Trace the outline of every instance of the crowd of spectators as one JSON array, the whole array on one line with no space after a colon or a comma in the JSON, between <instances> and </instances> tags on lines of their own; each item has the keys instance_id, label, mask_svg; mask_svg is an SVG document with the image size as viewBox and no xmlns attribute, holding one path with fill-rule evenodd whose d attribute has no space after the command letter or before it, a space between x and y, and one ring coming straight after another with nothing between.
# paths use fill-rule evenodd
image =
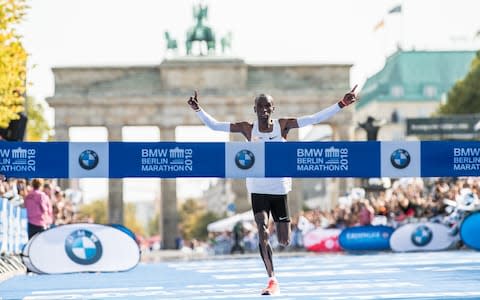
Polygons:
<instances>
[{"instance_id":1,"label":"crowd of spectators","mask_svg":"<svg viewBox=\"0 0 480 300\"><path fill-rule=\"evenodd\" d=\"M432 221L446 223L448 216L452 211L451 203L461 202L466 194L471 194L477 205L480 197L480 177L466 177L464 178L403 178L392 182L390 179L377 180L375 186L366 182L365 187L352 189L348 195L340 198L337 205L329 211L317 209L308 209L292 216L292 237L289 249L303 249L302 236L311 230L319 228L327 229L332 228L342 229L353 226L378 225L387 225L396 228L406 223ZM232 249L237 248L231 230L221 233L211 233L210 246L215 254L225 254L230 253ZM242 239L242 245L246 251L257 251L258 244L254 222L247 222ZM270 225L272 247L277 248L277 244L275 233L275 226Z\"/></svg>"},{"instance_id":2,"label":"crowd of spectators","mask_svg":"<svg viewBox=\"0 0 480 300\"><path fill-rule=\"evenodd\" d=\"M29 224L29 238L36 232L44 230L51 227L66 224L82 221L77 219L76 207L71 199L66 196L65 191L60 188L55 182L55 180L51 180L35 179L29 180L12 178L0 181L0 197L27 209L28 220Z\"/></svg>"},{"instance_id":3,"label":"crowd of spectators","mask_svg":"<svg viewBox=\"0 0 480 300\"><path fill-rule=\"evenodd\" d=\"M440 221L450 212L447 208L449 202L459 202L467 192L478 200L480 193L480 177L468 177L466 178L438 178L432 179L410 178L404 178L395 181L384 188L371 190L355 188L348 196L340 198L339 204L330 211L311 210L303 212L294 218L301 228L303 217L316 228L342 228L361 225L388 225L396 228L405 223L433 220Z\"/></svg>"}]
</instances>

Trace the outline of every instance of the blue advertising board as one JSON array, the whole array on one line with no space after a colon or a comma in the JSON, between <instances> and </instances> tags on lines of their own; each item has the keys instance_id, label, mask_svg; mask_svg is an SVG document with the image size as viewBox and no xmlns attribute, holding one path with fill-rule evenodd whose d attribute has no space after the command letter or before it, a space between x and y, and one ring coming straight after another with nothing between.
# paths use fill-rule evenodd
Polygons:
<instances>
[{"instance_id":1,"label":"blue advertising board","mask_svg":"<svg viewBox=\"0 0 480 300\"><path fill-rule=\"evenodd\" d=\"M225 143L178 143L172 142L142 143L110 142L109 156L110 162L109 178L138 177L160 177L164 178L187 177L225 177Z\"/></svg>"},{"instance_id":2,"label":"blue advertising board","mask_svg":"<svg viewBox=\"0 0 480 300\"><path fill-rule=\"evenodd\" d=\"M380 142L288 142L284 143L273 142L265 144L266 169L264 174L268 177L278 177L282 176L295 177L380 177Z\"/></svg>"},{"instance_id":3,"label":"blue advertising board","mask_svg":"<svg viewBox=\"0 0 480 300\"><path fill-rule=\"evenodd\" d=\"M480 142L452 142L430 141L426 141L421 143L421 154L422 166L421 177L431 177L450 176L454 177L461 176L480 176Z\"/></svg>"},{"instance_id":4,"label":"blue advertising board","mask_svg":"<svg viewBox=\"0 0 480 300\"><path fill-rule=\"evenodd\" d=\"M8 177L25 178L68 178L68 143L62 142L36 143L34 142L0 142L0 173Z\"/></svg>"},{"instance_id":5,"label":"blue advertising board","mask_svg":"<svg viewBox=\"0 0 480 300\"><path fill-rule=\"evenodd\" d=\"M182 177L216 177L225 178L268 177L295 177L299 178L344 177L358 178L385 177L399 178L404 177L475 176L480 176L480 142L410 141L376 142L268 142L264 143L230 142L195 143L187 142L154 142L148 143L126 142L101 142L97 143L63 142L0 142L0 173L8 177L25 178L110 178L143 177L173 178Z\"/></svg>"},{"instance_id":6,"label":"blue advertising board","mask_svg":"<svg viewBox=\"0 0 480 300\"><path fill-rule=\"evenodd\" d=\"M464 219L461 225L460 230L460 235L461 239L468 247L476 250L480 250L480 237L479 233L480 223L480 212L477 212L470 215Z\"/></svg>"},{"instance_id":7,"label":"blue advertising board","mask_svg":"<svg viewBox=\"0 0 480 300\"><path fill-rule=\"evenodd\" d=\"M341 247L345 250L350 251L355 251L374 250L378 251L383 250L390 250L390 245L389 243L390 237L394 231L394 227L380 225L378 226L359 226L351 227L344 229L341 233L339 237L339 243Z\"/></svg>"}]
</instances>

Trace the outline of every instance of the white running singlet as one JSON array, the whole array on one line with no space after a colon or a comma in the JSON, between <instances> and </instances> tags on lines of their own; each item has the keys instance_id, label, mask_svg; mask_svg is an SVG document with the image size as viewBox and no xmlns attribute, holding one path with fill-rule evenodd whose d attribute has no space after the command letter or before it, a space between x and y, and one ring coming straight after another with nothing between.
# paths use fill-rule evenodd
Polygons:
<instances>
[{"instance_id":1,"label":"white running singlet","mask_svg":"<svg viewBox=\"0 0 480 300\"><path fill-rule=\"evenodd\" d=\"M247 178L246 183L247 189L249 193L267 194L278 195L284 195L291 191L291 187L292 183L291 178L287 177L273 178ZM273 128L272 132L260 132L258 126L258 121L254 121L251 136L251 142L285 142L286 140L282 137L281 133L281 129L278 120L274 119L273 122Z\"/></svg>"}]
</instances>

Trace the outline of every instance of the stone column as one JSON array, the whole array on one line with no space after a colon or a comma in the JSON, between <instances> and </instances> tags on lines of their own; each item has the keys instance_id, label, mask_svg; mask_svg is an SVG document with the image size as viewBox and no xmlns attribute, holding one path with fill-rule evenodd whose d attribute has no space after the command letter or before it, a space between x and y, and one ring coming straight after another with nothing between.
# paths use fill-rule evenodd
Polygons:
<instances>
[{"instance_id":1,"label":"stone column","mask_svg":"<svg viewBox=\"0 0 480 300\"><path fill-rule=\"evenodd\" d=\"M110 179L108 184L109 188L108 205L108 223L123 224L124 222L123 199L123 179ZM108 126L108 137L109 141L122 141L122 125L115 125L113 126Z\"/></svg>"},{"instance_id":2,"label":"stone column","mask_svg":"<svg viewBox=\"0 0 480 300\"><path fill-rule=\"evenodd\" d=\"M176 187L176 179L161 179L161 199L159 227L164 248L169 249L175 249L176 244L174 239L179 235L178 224L177 198ZM160 132L161 140L164 141L175 141L175 128L161 128Z\"/></svg>"},{"instance_id":3,"label":"stone column","mask_svg":"<svg viewBox=\"0 0 480 300\"><path fill-rule=\"evenodd\" d=\"M290 215L292 217L299 212L302 208L304 200L303 197L303 179L297 178L292 178L292 190L288 196L288 200ZM299 141L299 129L295 130L291 130L288 134L288 141Z\"/></svg>"},{"instance_id":4,"label":"stone column","mask_svg":"<svg viewBox=\"0 0 480 300\"><path fill-rule=\"evenodd\" d=\"M346 194L355 184L355 178L336 178L332 180L336 183L331 185L337 187L336 191L332 191L331 196L331 200L332 208L336 206L338 202L338 198ZM332 133L334 141L350 141L353 139L354 131L353 127L347 123L347 125L341 124L332 124Z\"/></svg>"},{"instance_id":5,"label":"stone column","mask_svg":"<svg viewBox=\"0 0 480 300\"><path fill-rule=\"evenodd\" d=\"M55 129L55 140L58 141L68 142L69 140L69 128L66 126L56 126ZM65 190L69 188L73 185L70 179L66 178L59 178L57 181L58 186L63 190ZM79 180L77 179L73 179L77 181Z\"/></svg>"}]
</instances>

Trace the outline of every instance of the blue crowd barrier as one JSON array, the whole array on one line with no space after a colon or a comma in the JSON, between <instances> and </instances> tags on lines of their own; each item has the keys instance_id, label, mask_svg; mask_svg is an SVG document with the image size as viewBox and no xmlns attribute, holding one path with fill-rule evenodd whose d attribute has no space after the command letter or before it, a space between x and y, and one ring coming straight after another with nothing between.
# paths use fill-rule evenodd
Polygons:
<instances>
[{"instance_id":1,"label":"blue crowd barrier","mask_svg":"<svg viewBox=\"0 0 480 300\"><path fill-rule=\"evenodd\" d=\"M5 255L16 255L20 254L23 248L28 241L27 222L27 214L26 209L21 207L17 201L4 198L0 198L0 254Z\"/></svg>"},{"instance_id":2,"label":"blue crowd barrier","mask_svg":"<svg viewBox=\"0 0 480 300\"><path fill-rule=\"evenodd\" d=\"M8 177L27 178L105 178L150 177L170 178L183 177L220 177L233 178L256 177L281 177L285 176L301 178L312 177L391 177L395 178L406 177L475 176L480 175L480 142L471 141L389 141L387 142L292 142L280 143L276 142L258 143L237 142L215 143L158 142L152 143L112 142L93 143L61 142L32 143L28 142L8 142L0 143L0 173Z\"/></svg>"}]
</instances>

